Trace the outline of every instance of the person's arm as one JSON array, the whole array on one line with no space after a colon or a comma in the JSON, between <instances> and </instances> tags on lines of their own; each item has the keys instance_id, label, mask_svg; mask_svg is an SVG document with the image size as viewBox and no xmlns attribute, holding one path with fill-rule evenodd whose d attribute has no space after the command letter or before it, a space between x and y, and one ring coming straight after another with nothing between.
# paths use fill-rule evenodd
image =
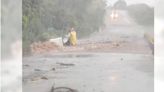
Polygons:
<instances>
[{"instance_id":1,"label":"person's arm","mask_svg":"<svg viewBox=\"0 0 164 92\"><path fill-rule=\"evenodd\" d=\"M66 37L70 37L70 33L66 35Z\"/></svg>"}]
</instances>

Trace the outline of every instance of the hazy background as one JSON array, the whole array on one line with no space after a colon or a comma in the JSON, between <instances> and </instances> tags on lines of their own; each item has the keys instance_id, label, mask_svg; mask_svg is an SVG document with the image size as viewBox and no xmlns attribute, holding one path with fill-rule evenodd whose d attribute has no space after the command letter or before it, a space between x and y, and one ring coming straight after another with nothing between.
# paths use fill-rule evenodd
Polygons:
<instances>
[{"instance_id":1,"label":"hazy background","mask_svg":"<svg viewBox=\"0 0 164 92\"><path fill-rule=\"evenodd\" d=\"M124 0L126 1L128 5L133 4L143 3L147 4L151 6L154 6L155 5L155 1L157 0ZM106 4L111 5L112 3L112 5L116 2L118 1L116 0L105 0L109 3Z\"/></svg>"},{"instance_id":2,"label":"hazy background","mask_svg":"<svg viewBox=\"0 0 164 92\"><path fill-rule=\"evenodd\" d=\"M10 47L13 42L17 40L22 40L20 39L22 35L20 28L21 30L22 26L20 23L22 22L22 0L0 0L2 3L1 8L3 8L3 10L1 10L1 18L2 22L1 27L1 39L2 43L0 44L4 45L0 48L2 49L1 54L2 55L12 56L9 54L11 51ZM21 82L16 80L22 76L17 76L22 73L21 68L21 60L20 56L19 58L15 60L18 61L20 62L16 62L13 66L15 66L18 68L12 67L12 63L15 59L11 58L7 58L9 62L5 65L6 64L2 65L5 66L0 68L2 69L2 76L6 77L8 77L4 80L3 81L1 86L5 88L5 90L10 90L10 92L21 92L20 90L18 91L17 87L21 87L16 85L21 85ZM158 17L160 22L158 22L160 26L161 25L162 25L164 17L164 2L163 0L159 0L156 2L157 0L126 0L128 4L141 3L145 3L151 6L153 6L157 3L155 7L156 7L155 11L156 11L155 17ZM158 59L160 63L157 65L160 65L160 67L154 67L158 70L156 71L162 70L163 70L163 66L160 61L164 61L164 59L162 58ZM154 47L160 49L155 53L162 53L164 48L162 46L158 47ZM159 72L158 72L157 76L159 76L162 74L164 74L163 71ZM117 0L109 0L108 2L112 3L112 4ZM4 73L3 70L6 71L6 70L9 71L9 74L3 74ZM157 38L156 41L160 39L162 42L163 40L162 36L160 34L161 38ZM161 88L161 90L157 92L163 92L163 90ZM4 37L5 38L2 38L3 34L5 34ZM161 58L164 55L164 54L161 54ZM2 48L2 47L6 47L6 49ZM162 33L162 29L161 31L159 33ZM161 79L164 77L160 77ZM9 91L5 91L3 92L7 92ZM7 78L9 77L10 75L10 78ZM5 61L7 60L2 60ZM156 32L156 30L154 31ZM158 33L158 29L157 31ZM155 37L157 37L156 35ZM11 66L9 66L10 64ZM3 68L5 67L5 69ZM13 70L14 68L15 70ZM16 82L17 84L15 84ZM161 87L162 88L162 84ZM18 26L15 26L16 25ZM16 71L16 74L15 72Z\"/></svg>"}]
</instances>

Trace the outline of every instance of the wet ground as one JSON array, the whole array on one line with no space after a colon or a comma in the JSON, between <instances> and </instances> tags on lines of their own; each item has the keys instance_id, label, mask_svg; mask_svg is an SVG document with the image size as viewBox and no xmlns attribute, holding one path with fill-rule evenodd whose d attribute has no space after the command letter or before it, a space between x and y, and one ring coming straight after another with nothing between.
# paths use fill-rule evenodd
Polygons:
<instances>
[{"instance_id":1,"label":"wet ground","mask_svg":"<svg viewBox=\"0 0 164 92\"><path fill-rule=\"evenodd\" d=\"M32 57L28 58L24 58L23 69L23 92L50 92L52 87L52 86L59 87L66 87L74 89L78 91L79 92L153 92L153 80L154 82L153 71L154 67L153 60L153 56L151 55L136 54L132 54L98 53L86 53L82 54L78 53L52 54L51 52L51 55L44 55L38 56L34 58ZM66 91L62 91L60 92L64 92Z\"/></svg>"},{"instance_id":2,"label":"wet ground","mask_svg":"<svg viewBox=\"0 0 164 92\"><path fill-rule=\"evenodd\" d=\"M106 27L102 30L98 32L93 33L90 37L83 39L79 40L78 46L72 47L64 47L63 51L59 52L53 52L42 55L27 57L23 57L23 92L83 92L154 92L154 59L152 54L152 50L149 46L144 37L144 33L148 31L153 33L153 27L144 27L136 24L128 15L126 11L120 11L119 13L120 19L115 22L108 20L108 13L107 16ZM53 90L51 89L61 89L59 90ZM110 11L109 14L110 17Z\"/></svg>"}]
</instances>

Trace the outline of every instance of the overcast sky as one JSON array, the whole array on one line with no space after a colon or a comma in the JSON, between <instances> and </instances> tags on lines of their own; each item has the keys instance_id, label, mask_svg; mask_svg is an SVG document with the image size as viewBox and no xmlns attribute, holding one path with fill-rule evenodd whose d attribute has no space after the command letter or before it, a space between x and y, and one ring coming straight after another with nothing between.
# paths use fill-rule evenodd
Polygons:
<instances>
[{"instance_id":1,"label":"overcast sky","mask_svg":"<svg viewBox=\"0 0 164 92\"><path fill-rule=\"evenodd\" d=\"M129 4L143 3L148 4L150 6L155 6L155 0L125 0L129 6ZM112 3L112 5L117 1L119 0L106 0L110 6Z\"/></svg>"}]
</instances>

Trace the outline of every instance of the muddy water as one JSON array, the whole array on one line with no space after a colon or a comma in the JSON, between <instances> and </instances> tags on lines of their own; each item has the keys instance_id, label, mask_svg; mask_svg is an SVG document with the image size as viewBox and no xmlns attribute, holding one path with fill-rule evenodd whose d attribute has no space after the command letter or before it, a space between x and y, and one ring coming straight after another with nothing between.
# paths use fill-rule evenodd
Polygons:
<instances>
[{"instance_id":1,"label":"muddy water","mask_svg":"<svg viewBox=\"0 0 164 92\"><path fill-rule=\"evenodd\" d=\"M23 92L50 92L52 88L52 86L55 88L61 87L66 88L74 89L78 92L153 92L153 73L154 75L153 68L154 70L153 63L153 56L149 55L137 54L122 54L116 53L118 54L112 53L81 53L83 54L77 53L67 53L63 54L55 54L38 56L28 57L24 58L23 65L23 72L24 76L23 83ZM62 92L66 92L64 91L59 91Z\"/></svg>"}]
</instances>

